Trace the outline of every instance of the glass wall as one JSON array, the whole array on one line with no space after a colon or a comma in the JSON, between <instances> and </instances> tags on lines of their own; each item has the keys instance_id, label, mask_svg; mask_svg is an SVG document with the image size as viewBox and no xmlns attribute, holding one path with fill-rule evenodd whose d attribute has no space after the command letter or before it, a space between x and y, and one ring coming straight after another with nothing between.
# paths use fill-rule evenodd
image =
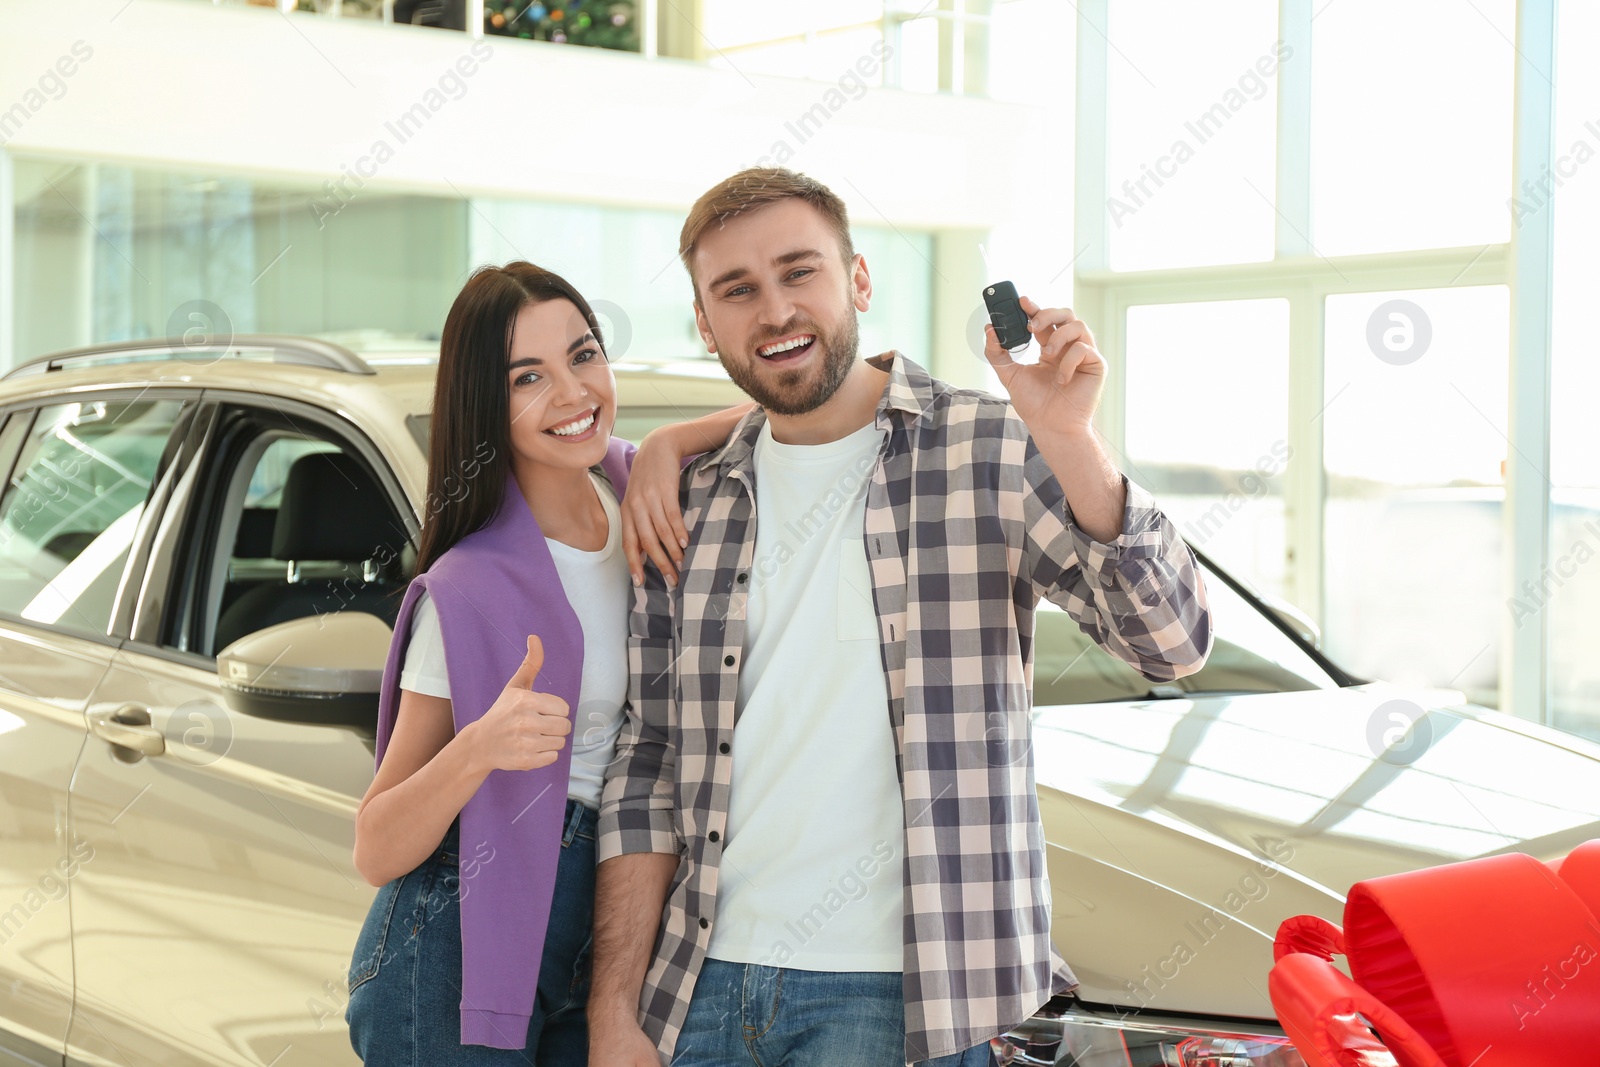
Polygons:
<instances>
[{"instance_id":1,"label":"glass wall","mask_svg":"<svg viewBox=\"0 0 1600 1067\"><path fill-rule=\"evenodd\" d=\"M18 159L16 172L16 359L93 343L193 333L316 333L372 327L401 334L436 335L466 267L466 203L456 199L388 194L371 189L318 187L109 165Z\"/></svg>"},{"instance_id":2,"label":"glass wall","mask_svg":"<svg viewBox=\"0 0 1600 1067\"><path fill-rule=\"evenodd\" d=\"M1072 53L1077 28L1075 7L1055 0L999 0L991 5L987 27L989 54L987 77L988 95L994 99L1048 107L1070 105L1074 86L1058 59ZM1061 115L1057 128L1063 138L1070 130L1071 114ZM902 66L902 88L904 80L906 67ZM905 33L916 23L907 23Z\"/></svg>"},{"instance_id":3,"label":"glass wall","mask_svg":"<svg viewBox=\"0 0 1600 1067\"><path fill-rule=\"evenodd\" d=\"M1405 0L1343 0L1318 4L1313 26L1311 140L1312 235L1317 251L1324 256L1504 242L1510 238L1506 200L1510 184L1516 0Z\"/></svg>"},{"instance_id":4,"label":"glass wall","mask_svg":"<svg viewBox=\"0 0 1600 1067\"><path fill-rule=\"evenodd\" d=\"M1504 286L1420 290L1330 296L1324 311L1325 406L1321 416L1326 474L1324 561L1326 575L1325 645L1334 659L1356 674L1405 684L1459 688L1475 703L1497 705L1503 547L1502 518L1509 376L1509 290Z\"/></svg>"},{"instance_id":5,"label":"glass wall","mask_svg":"<svg viewBox=\"0 0 1600 1067\"><path fill-rule=\"evenodd\" d=\"M883 56L884 5L881 0L836 0L800 5L750 3L746 0L704 0L700 26L710 65L747 74L759 73L833 81L846 76L853 84L883 85L883 64L869 61L856 71L856 63Z\"/></svg>"},{"instance_id":6,"label":"glass wall","mask_svg":"<svg viewBox=\"0 0 1600 1067\"><path fill-rule=\"evenodd\" d=\"M703 0L692 46L710 65L747 74L769 74L837 83L842 92L853 96L868 86L887 85L914 92L963 94L1038 103L1043 81L1063 82L1062 56L1069 56L1074 30L1074 5L1056 0L932 0L910 4L887 3L882 0L831 0L803 5L752 3L747 0ZM669 5L662 9L663 18L684 13ZM823 102L832 111L843 105L839 102Z\"/></svg>"},{"instance_id":7,"label":"glass wall","mask_svg":"<svg viewBox=\"0 0 1600 1067\"><path fill-rule=\"evenodd\" d=\"M1127 475L1155 494L1188 542L1261 591L1282 598L1286 593L1283 475L1290 457L1287 427L1289 352L1289 304L1283 299L1135 306L1127 318Z\"/></svg>"},{"instance_id":8,"label":"glass wall","mask_svg":"<svg viewBox=\"0 0 1600 1067\"><path fill-rule=\"evenodd\" d=\"M1511 238L1520 213L1512 189L1516 0L1304 3L1248 0L1219 21L1213 9L1172 0L1107 0L1103 86L1079 83L1080 96L1104 90L1104 156L1077 160L1080 176L1105 169L1104 245L1080 280L1103 308L1129 307L1120 339L1126 374L1122 429L1129 473L1143 471L1190 541L1267 592L1284 592L1317 617L1329 655L1358 676L1462 690L1475 703L1499 705L1507 601L1504 514L1512 334ZM1557 266L1569 310L1557 313L1558 368L1551 557L1600 553L1600 520L1584 525L1600 496L1600 426L1586 408L1597 371L1587 318L1600 261L1586 235L1600 223L1600 179L1576 171L1600 146L1600 80L1579 43L1596 40L1600 15L1562 10L1568 104L1558 143L1575 160L1556 211L1586 198L1557 228L1566 243ZM1600 727L1600 668L1586 668L1585 573L1578 566L1548 601L1552 721L1573 730ZM1511 709L1533 719L1546 709Z\"/></svg>"},{"instance_id":9,"label":"glass wall","mask_svg":"<svg viewBox=\"0 0 1600 1067\"><path fill-rule=\"evenodd\" d=\"M710 359L694 327L688 279L675 251L683 216L680 212L527 201L403 195L365 188L301 185L97 164L18 159L15 356L20 360L93 343L200 333L390 334L436 340L450 305L472 268L522 258L556 270L575 284L607 322L615 359ZM861 317L861 347L866 355L896 347L926 363L931 346L932 236L926 232L857 225L852 233L876 280L874 308Z\"/></svg>"},{"instance_id":10,"label":"glass wall","mask_svg":"<svg viewBox=\"0 0 1600 1067\"><path fill-rule=\"evenodd\" d=\"M875 0L827 0L800 6L742 0L710 0L680 5L664 0L482 0L482 36L649 53L643 30L654 19L658 30L655 51L661 55L692 59L746 75L759 73L838 83L842 92L852 95L868 86L889 85L911 91L1020 99L1015 86L1039 76L1061 77L1057 57L1070 54L1074 5L1056 0L931 0L927 3L899 4ZM467 29L475 7L466 0L200 0L211 5L460 31Z\"/></svg>"},{"instance_id":11,"label":"glass wall","mask_svg":"<svg viewBox=\"0 0 1600 1067\"><path fill-rule=\"evenodd\" d=\"M695 327L689 278L676 253L684 216L681 212L641 209L622 210L585 205L488 199L475 202L468 224L469 261L476 265L522 258L555 268L582 291L608 325L613 359L673 360L710 358ZM868 355L897 347L925 364L931 347L932 237L926 233L852 224L852 237L874 279L875 295L872 309L860 317L860 351Z\"/></svg>"},{"instance_id":12,"label":"glass wall","mask_svg":"<svg viewBox=\"0 0 1600 1067\"><path fill-rule=\"evenodd\" d=\"M1522 226L1554 212L1555 240L1550 464L1553 485L1546 575L1537 588L1515 590L1506 606L1519 626L1544 624L1547 638L1548 698L1555 725L1600 739L1600 619L1596 612L1600 597L1600 511L1600 421L1594 413L1595 397L1600 396L1600 347L1594 332L1595 293L1600 290L1600 181L1600 69L1592 59L1593 42L1600 38L1600 6L1568 2L1561 5L1556 70L1555 167L1529 188L1516 190L1515 221Z\"/></svg>"},{"instance_id":13,"label":"glass wall","mask_svg":"<svg viewBox=\"0 0 1600 1067\"><path fill-rule=\"evenodd\" d=\"M468 223L468 257L473 266L523 258L561 273L589 300L608 331L608 351L613 359L702 359L706 354L694 326L688 282L676 253L682 214L670 211L638 210L621 211L589 205L487 199L478 201Z\"/></svg>"},{"instance_id":14,"label":"glass wall","mask_svg":"<svg viewBox=\"0 0 1600 1067\"><path fill-rule=\"evenodd\" d=\"M1260 261L1272 258L1275 215L1274 149L1278 71L1297 58L1278 41L1276 0L1234 0L1223 19L1212 6L1180 0L1141 0L1111 3L1106 38L1113 43L1105 92L1107 112L1106 208L1112 269L1130 270Z\"/></svg>"}]
</instances>

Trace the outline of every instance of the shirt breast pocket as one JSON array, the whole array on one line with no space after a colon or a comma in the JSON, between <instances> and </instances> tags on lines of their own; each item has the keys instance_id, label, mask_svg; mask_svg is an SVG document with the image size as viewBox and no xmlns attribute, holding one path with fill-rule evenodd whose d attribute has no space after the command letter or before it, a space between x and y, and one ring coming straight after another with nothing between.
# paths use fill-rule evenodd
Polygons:
<instances>
[{"instance_id":1,"label":"shirt breast pocket","mask_svg":"<svg viewBox=\"0 0 1600 1067\"><path fill-rule=\"evenodd\" d=\"M838 542L837 635L838 641L863 641L876 639L879 633L869 567L864 546L860 540L846 539Z\"/></svg>"}]
</instances>

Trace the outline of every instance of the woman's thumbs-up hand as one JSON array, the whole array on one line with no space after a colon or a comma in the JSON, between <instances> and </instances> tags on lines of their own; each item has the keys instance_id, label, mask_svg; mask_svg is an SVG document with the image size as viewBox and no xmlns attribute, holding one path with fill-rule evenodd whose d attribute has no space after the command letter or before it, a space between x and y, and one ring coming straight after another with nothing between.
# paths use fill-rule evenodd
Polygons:
<instances>
[{"instance_id":1,"label":"woman's thumbs-up hand","mask_svg":"<svg viewBox=\"0 0 1600 1067\"><path fill-rule=\"evenodd\" d=\"M571 729L568 703L553 694L533 692L531 688L543 665L544 657L541 638L531 635L527 638L527 654L489 711L469 726L484 765L490 769L529 770L541 768L554 763Z\"/></svg>"}]
</instances>

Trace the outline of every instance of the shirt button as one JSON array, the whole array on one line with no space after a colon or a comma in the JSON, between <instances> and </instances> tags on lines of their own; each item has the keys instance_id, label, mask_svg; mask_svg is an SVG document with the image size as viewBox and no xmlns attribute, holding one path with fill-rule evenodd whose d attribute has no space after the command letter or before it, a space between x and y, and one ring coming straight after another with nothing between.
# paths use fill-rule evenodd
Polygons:
<instances>
[{"instance_id":1,"label":"shirt button","mask_svg":"<svg viewBox=\"0 0 1600 1067\"><path fill-rule=\"evenodd\" d=\"M719 744L719 753L726 754L732 750L728 742L723 742Z\"/></svg>"},{"instance_id":2,"label":"shirt button","mask_svg":"<svg viewBox=\"0 0 1600 1067\"><path fill-rule=\"evenodd\" d=\"M737 575L736 580L739 584L744 584L747 580L747 573L742 573L742 572Z\"/></svg>"},{"instance_id":3,"label":"shirt button","mask_svg":"<svg viewBox=\"0 0 1600 1067\"><path fill-rule=\"evenodd\" d=\"M708 841L715 844L719 839L719 833L713 829L708 835Z\"/></svg>"},{"instance_id":4,"label":"shirt button","mask_svg":"<svg viewBox=\"0 0 1600 1067\"><path fill-rule=\"evenodd\" d=\"M735 662L735 657L730 654L724 657L724 664L727 666L733 666Z\"/></svg>"},{"instance_id":5,"label":"shirt button","mask_svg":"<svg viewBox=\"0 0 1600 1067\"><path fill-rule=\"evenodd\" d=\"M699 924L702 929L710 928L709 927L710 924L708 919L703 917L699 919Z\"/></svg>"}]
</instances>

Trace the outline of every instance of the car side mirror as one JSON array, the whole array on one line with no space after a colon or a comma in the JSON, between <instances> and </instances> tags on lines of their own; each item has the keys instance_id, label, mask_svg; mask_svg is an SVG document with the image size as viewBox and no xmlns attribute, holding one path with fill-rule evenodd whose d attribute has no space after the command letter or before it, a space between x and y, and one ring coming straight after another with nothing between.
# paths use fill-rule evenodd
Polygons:
<instances>
[{"instance_id":1,"label":"car side mirror","mask_svg":"<svg viewBox=\"0 0 1600 1067\"><path fill-rule=\"evenodd\" d=\"M351 727L367 735L376 733L380 688L393 630L379 617L352 609L292 620L250 633L227 646L217 655L218 681L227 706L243 714L284 722Z\"/></svg>"},{"instance_id":2,"label":"car side mirror","mask_svg":"<svg viewBox=\"0 0 1600 1067\"><path fill-rule=\"evenodd\" d=\"M1322 634L1316 622L1305 612L1289 602L1270 595L1257 593L1264 605L1295 633L1314 648L1320 649Z\"/></svg>"}]
</instances>

